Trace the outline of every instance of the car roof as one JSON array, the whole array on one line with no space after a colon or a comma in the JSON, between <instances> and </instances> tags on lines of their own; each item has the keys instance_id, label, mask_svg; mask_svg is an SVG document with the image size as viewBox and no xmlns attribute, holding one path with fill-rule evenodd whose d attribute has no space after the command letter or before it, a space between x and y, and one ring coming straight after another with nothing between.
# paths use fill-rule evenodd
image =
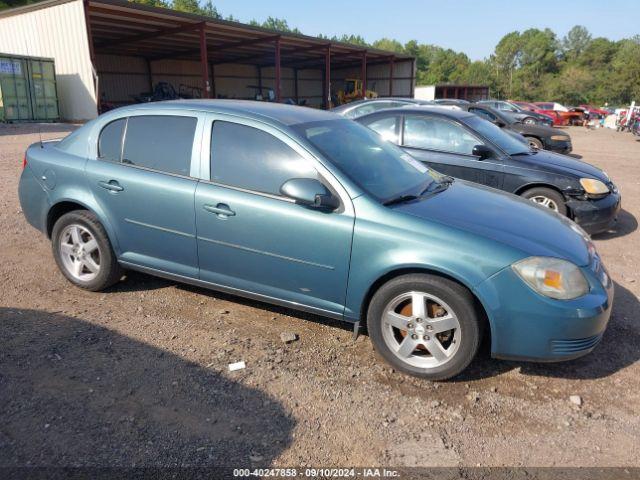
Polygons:
<instances>
[{"instance_id":1,"label":"car roof","mask_svg":"<svg viewBox=\"0 0 640 480\"><path fill-rule=\"evenodd\" d=\"M198 111L203 112L234 114L240 116L264 121L265 120L290 126L300 123L344 119L336 114L323 110L306 107L276 103L245 100L213 100L200 99L196 100L178 100L144 103L119 108L112 111L124 115L129 111L149 110L149 114L156 110L165 110L169 109Z\"/></svg>"},{"instance_id":2,"label":"car roof","mask_svg":"<svg viewBox=\"0 0 640 480\"><path fill-rule=\"evenodd\" d=\"M450 118L459 119L474 117L475 115L464 110L453 110L436 106L422 106L418 107L408 106L388 109L378 111L355 119L358 120L375 115L393 113L405 115L408 114L415 114L422 115L426 114L433 115L437 115Z\"/></svg>"},{"instance_id":3,"label":"car roof","mask_svg":"<svg viewBox=\"0 0 640 480\"><path fill-rule=\"evenodd\" d=\"M408 97L375 97L377 98L366 99L362 99L339 105L331 109L331 111L335 111L337 112L347 110L358 106L382 101L387 102L393 101L404 102L415 104L423 104L427 105L429 104L433 104L433 101L412 98Z\"/></svg>"}]
</instances>

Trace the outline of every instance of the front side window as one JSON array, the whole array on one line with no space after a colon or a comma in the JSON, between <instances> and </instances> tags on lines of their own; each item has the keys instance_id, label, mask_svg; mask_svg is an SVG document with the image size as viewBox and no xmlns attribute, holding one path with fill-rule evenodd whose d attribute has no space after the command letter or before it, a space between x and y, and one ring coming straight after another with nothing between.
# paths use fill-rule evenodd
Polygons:
<instances>
[{"instance_id":1,"label":"front side window","mask_svg":"<svg viewBox=\"0 0 640 480\"><path fill-rule=\"evenodd\" d=\"M192 149L197 121L196 117L172 116L161 116L145 115L129 117L127 124L122 159L123 163L134 165L174 174L188 176L190 172Z\"/></svg>"},{"instance_id":2,"label":"front side window","mask_svg":"<svg viewBox=\"0 0 640 480\"><path fill-rule=\"evenodd\" d=\"M468 155L472 154L473 147L483 143L476 137L472 135L463 127L455 123L438 118L425 116L406 116L404 123L404 146L434 150Z\"/></svg>"},{"instance_id":3,"label":"front side window","mask_svg":"<svg viewBox=\"0 0 640 480\"><path fill-rule=\"evenodd\" d=\"M318 179L317 171L309 161L301 156L289 146L269 133L253 127L222 121L214 121L211 139L211 164L210 168L211 180L215 182L248 190L276 195L280 195L280 187L288 180L294 178L307 178Z\"/></svg>"},{"instance_id":4,"label":"front side window","mask_svg":"<svg viewBox=\"0 0 640 480\"><path fill-rule=\"evenodd\" d=\"M496 121L496 117L494 115L487 111L480 109L475 108L471 108L470 107L469 112L473 113L484 119L494 122Z\"/></svg>"},{"instance_id":5,"label":"front side window","mask_svg":"<svg viewBox=\"0 0 640 480\"><path fill-rule=\"evenodd\" d=\"M365 123L366 126L371 129L378 133L384 140L390 141L396 144L400 143L399 142L399 138L397 126L398 121L398 117L393 116L375 120L369 123Z\"/></svg>"},{"instance_id":6,"label":"front side window","mask_svg":"<svg viewBox=\"0 0 640 480\"><path fill-rule=\"evenodd\" d=\"M98 146L98 157L103 160L115 162L120 162L122 150L122 139L126 123L126 118L122 118L114 121L106 125L102 130L99 137Z\"/></svg>"}]
</instances>

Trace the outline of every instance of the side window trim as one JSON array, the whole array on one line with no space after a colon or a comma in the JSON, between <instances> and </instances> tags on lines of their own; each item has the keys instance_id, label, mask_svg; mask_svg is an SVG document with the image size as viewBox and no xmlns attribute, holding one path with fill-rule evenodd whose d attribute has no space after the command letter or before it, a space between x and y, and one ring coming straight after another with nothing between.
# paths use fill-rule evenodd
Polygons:
<instances>
[{"instance_id":1,"label":"side window trim","mask_svg":"<svg viewBox=\"0 0 640 480\"><path fill-rule=\"evenodd\" d=\"M404 130L405 120L407 116L403 114L402 119L402 142L401 147L412 148L418 150L423 150L438 153L442 153L446 154L462 156L467 157L473 159L477 159L477 157L471 154L460 153L446 150L442 150L431 148L417 147L405 144L404 137ZM468 133L474 137L483 144L487 145L485 141L477 137L477 135L464 126L455 122L453 122L447 119L443 119L443 121L459 126ZM439 118L436 116L428 116L428 118Z\"/></svg>"},{"instance_id":2,"label":"side window trim","mask_svg":"<svg viewBox=\"0 0 640 480\"><path fill-rule=\"evenodd\" d=\"M205 183L282 201L293 202L293 200L283 196L245 189L231 185L219 183L211 179L211 138L214 121L225 121L255 128L270 134L282 141L310 163L317 172L321 182L341 199L342 207L342 213L354 216L354 211L350 196L342 185L332 172L323 165L315 155L284 132L259 120L249 119L237 115L222 113L208 113L203 123L200 156L199 181Z\"/></svg>"},{"instance_id":3,"label":"side window trim","mask_svg":"<svg viewBox=\"0 0 640 480\"><path fill-rule=\"evenodd\" d=\"M160 109L157 111L132 111L128 115L116 118L100 126L95 137L90 144L95 150L89 154L98 161L109 161L102 159L99 155L99 143L102 132L108 125L120 120L125 120L125 126L121 140L120 151L120 158L118 162L109 162L129 167L176 177L197 180L201 179L201 150L203 142L203 132L206 121L207 113L198 111L168 110ZM165 171L147 167L142 165L135 165L122 162L126 137L128 130L129 119L133 117L143 117L145 116L165 116L188 117L196 119L196 125L193 137L192 151L189 165L190 169L189 175L184 175L177 173Z\"/></svg>"}]
</instances>

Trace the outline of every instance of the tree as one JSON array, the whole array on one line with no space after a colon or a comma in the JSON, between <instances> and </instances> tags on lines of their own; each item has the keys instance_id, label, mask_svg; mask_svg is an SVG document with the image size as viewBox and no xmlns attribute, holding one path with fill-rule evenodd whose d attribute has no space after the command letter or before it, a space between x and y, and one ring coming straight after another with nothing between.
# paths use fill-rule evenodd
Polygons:
<instances>
[{"instance_id":1,"label":"tree","mask_svg":"<svg viewBox=\"0 0 640 480\"><path fill-rule=\"evenodd\" d=\"M562 40L562 51L565 57L569 60L574 60L581 56L584 51L588 48L592 40L591 33L583 26L575 25Z\"/></svg>"}]
</instances>

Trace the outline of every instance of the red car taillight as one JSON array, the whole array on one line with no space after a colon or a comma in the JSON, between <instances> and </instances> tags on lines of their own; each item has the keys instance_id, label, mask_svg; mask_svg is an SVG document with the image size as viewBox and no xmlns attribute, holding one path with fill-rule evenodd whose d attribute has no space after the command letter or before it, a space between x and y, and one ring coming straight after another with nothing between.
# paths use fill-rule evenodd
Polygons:
<instances>
[{"instance_id":1,"label":"red car taillight","mask_svg":"<svg viewBox=\"0 0 640 480\"><path fill-rule=\"evenodd\" d=\"M27 164L27 159L26 152L23 158L22 167L23 169L26 168Z\"/></svg>"}]
</instances>

